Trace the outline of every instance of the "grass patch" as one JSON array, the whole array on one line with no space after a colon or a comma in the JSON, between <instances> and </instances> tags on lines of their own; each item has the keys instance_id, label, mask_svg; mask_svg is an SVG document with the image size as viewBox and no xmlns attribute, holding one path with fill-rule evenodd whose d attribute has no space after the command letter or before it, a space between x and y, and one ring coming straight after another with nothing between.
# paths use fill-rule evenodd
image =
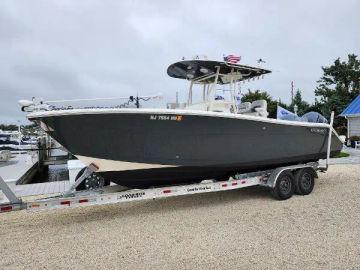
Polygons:
<instances>
[{"instance_id":1,"label":"grass patch","mask_svg":"<svg viewBox=\"0 0 360 270\"><path fill-rule=\"evenodd\" d=\"M341 152L335 156L333 157L336 158L341 158L350 156L350 154L345 152Z\"/></svg>"}]
</instances>

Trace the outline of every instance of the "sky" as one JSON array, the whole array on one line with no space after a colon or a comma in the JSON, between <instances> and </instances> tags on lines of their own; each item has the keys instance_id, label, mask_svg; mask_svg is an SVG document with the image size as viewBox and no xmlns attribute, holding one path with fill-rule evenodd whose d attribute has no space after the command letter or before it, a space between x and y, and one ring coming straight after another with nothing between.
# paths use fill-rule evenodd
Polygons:
<instances>
[{"instance_id":1,"label":"sky","mask_svg":"<svg viewBox=\"0 0 360 270\"><path fill-rule=\"evenodd\" d=\"M26 117L16 102L20 99L42 98L46 100L113 97L135 95L149 95L163 93L163 104L175 100L175 93L179 91L180 101L185 101L188 85L187 81L169 78L166 72L168 66L184 57L189 59L196 55L206 55L209 59L220 60L224 54L237 54L241 56L241 64L257 65L256 60L262 58L267 62L262 66L273 71L263 79L243 84L242 91L260 89L268 91L274 99L290 102L291 81L294 81L295 89L301 89L304 99L310 102L314 102L314 90L322 73L321 67L330 65L339 57L345 60L348 53L360 54L359 16L360 0L347 0L255 1L197 1L179 0L175 1L77 0L35 0L31 1L11 0L0 0L0 123L25 122Z\"/></svg>"}]
</instances>

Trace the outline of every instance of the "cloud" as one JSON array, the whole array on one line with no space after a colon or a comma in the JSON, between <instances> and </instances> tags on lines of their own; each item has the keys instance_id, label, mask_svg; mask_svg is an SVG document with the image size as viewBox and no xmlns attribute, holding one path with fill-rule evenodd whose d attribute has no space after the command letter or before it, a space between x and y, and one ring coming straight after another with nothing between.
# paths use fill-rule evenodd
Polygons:
<instances>
[{"instance_id":1,"label":"cloud","mask_svg":"<svg viewBox=\"0 0 360 270\"><path fill-rule=\"evenodd\" d=\"M345 3L337 1L253 1L204 1L194 2L189 0L177 1L94 1L34 1L2 0L0 6L0 121L10 122L25 118L16 102L21 98L42 97L46 99L61 99L124 96L134 94L149 94L161 92L165 95L163 103L174 100L176 91L180 91L180 99L185 100L187 85L185 81L169 78L166 74L166 67L183 56L190 57L197 54L205 54L214 59L220 59L224 53L239 53L242 57L242 63L255 65L258 58L263 58L273 73L262 80L243 85L243 90L260 88L268 91L275 98L288 102L290 98L290 82L294 80L296 88L303 90L303 95L310 103L314 99L313 91L321 74L321 66L329 65L338 57L344 57L349 53L359 54L360 40L358 33L360 3L355 0L349 0Z\"/></svg>"}]
</instances>

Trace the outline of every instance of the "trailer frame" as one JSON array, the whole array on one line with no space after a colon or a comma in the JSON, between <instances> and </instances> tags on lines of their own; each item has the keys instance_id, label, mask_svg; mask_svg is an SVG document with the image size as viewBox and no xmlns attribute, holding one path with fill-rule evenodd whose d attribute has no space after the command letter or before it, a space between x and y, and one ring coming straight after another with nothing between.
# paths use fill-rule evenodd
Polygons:
<instances>
[{"instance_id":1,"label":"trailer frame","mask_svg":"<svg viewBox=\"0 0 360 270\"><path fill-rule=\"evenodd\" d=\"M0 176L0 188L9 199L9 203L4 204L0 204L0 213L24 209L31 210L41 210L50 209L69 208L81 206L98 205L144 200L155 199L195 194L232 190L255 186L261 186L273 189L276 185L278 177L285 171L294 171L306 168L310 168L316 175L316 171L320 168L318 162L281 167L271 170L261 171L242 174L238 174L225 181L205 180L200 183L180 185L142 189L119 190L120 186L115 186L105 187L94 190L76 191L75 188L90 174L95 171L93 166L87 167L81 177L67 191L60 195L32 201L24 201L16 196L13 191L9 188Z\"/></svg>"}]
</instances>

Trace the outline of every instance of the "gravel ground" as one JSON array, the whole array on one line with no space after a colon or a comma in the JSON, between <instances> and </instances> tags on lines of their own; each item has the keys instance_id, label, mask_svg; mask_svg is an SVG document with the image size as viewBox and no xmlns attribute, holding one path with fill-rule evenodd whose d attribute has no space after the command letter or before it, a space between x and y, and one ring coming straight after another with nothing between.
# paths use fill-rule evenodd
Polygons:
<instances>
[{"instance_id":1,"label":"gravel ground","mask_svg":"<svg viewBox=\"0 0 360 270\"><path fill-rule=\"evenodd\" d=\"M0 269L188 269L356 269L360 269L360 165L333 165L326 174L320 174L313 193L308 196L296 196L286 201L274 201L266 189L255 187L239 190L114 205L48 211L33 213L24 211L0 214Z\"/></svg>"}]
</instances>

